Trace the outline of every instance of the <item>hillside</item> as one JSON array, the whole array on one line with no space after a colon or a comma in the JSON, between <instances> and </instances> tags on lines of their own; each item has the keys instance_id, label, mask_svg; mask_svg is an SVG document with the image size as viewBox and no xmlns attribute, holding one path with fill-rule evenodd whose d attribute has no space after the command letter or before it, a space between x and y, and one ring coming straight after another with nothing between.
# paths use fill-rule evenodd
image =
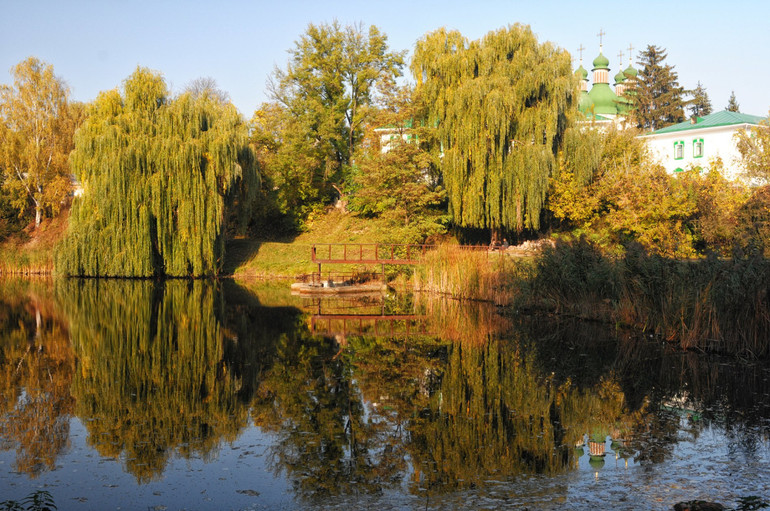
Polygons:
<instances>
[{"instance_id":1,"label":"hillside","mask_svg":"<svg viewBox=\"0 0 770 511\"><path fill-rule=\"evenodd\" d=\"M241 238L229 241L226 250L224 273L239 278L289 278L318 270L311 262L311 248L313 244L326 243L381 243L387 241L387 229L382 222L376 219L367 219L335 209L329 209L326 213L310 222L308 230L294 237L276 241L267 241ZM339 265L334 267L335 271L346 271L363 270L363 267Z\"/></svg>"},{"instance_id":2,"label":"hillside","mask_svg":"<svg viewBox=\"0 0 770 511\"><path fill-rule=\"evenodd\" d=\"M0 274L50 274L53 270L53 262L55 246L64 235L68 226L69 209L52 219L45 219L36 230L32 224L20 233L0 243Z\"/></svg>"}]
</instances>

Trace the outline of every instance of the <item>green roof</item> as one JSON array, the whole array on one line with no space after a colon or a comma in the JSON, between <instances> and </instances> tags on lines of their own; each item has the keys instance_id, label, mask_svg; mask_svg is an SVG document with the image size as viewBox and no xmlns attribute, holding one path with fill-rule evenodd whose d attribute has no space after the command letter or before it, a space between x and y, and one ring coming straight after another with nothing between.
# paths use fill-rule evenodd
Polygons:
<instances>
[{"instance_id":1,"label":"green roof","mask_svg":"<svg viewBox=\"0 0 770 511\"><path fill-rule=\"evenodd\" d=\"M586 118L587 120L600 121L608 121L612 119L603 116L590 111L584 111L586 112L581 112Z\"/></svg>"},{"instance_id":2,"label":"green roof","mask_svg":"<svg viewBox=\"0 0 770 511\"><path fill-rule=\"evenodd\" d=\"M698 129L725 126L747 124L757 125L766 118L763 117L724 110L702 117L697 118L695 123L687 121L663 128L650 133L650 135L670 133Z\"/></svg>"}]
</instances>

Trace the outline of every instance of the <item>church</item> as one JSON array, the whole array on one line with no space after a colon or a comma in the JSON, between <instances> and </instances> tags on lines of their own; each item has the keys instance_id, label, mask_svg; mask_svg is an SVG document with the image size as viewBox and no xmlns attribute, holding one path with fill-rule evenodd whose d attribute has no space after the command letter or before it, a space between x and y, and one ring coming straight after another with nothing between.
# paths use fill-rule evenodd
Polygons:
<instances>
[{"instance_id":1,"label":"church","mask_svg":"<svg viewBox=\"0 0 770 511\"><path fill-rule=\"evenodd\" d=\"M587 70L582 66L582 52L584 48L579 48L581 55L581 62L575 73L580 82L580 96L578 108L587 118L601 126L613 123L621 124L630 109L631 103L625 95L627 81L637 76L639 72L631 66L631 57L632 47L629 47L629 63L627 68L618 72L614 78L615 91L611 87L609 81L610 70L609 61L603 54L600 43L600 53L593 61L592 76L592 86L589 92L588 86L589 82ZM622 62L622 53L620 57Z\"/></svg>"},{"instance_id":2,"label":"church","mask_svg":"<svg viewBox=\"0 0 770 511\"><path fill-rule=\"evenodd\" d=\"M742 170L741 157L736 144L735 135L740 130L749 130L767 122L764 117L725 110L639 135L647 143L651 156L671 174L693 169L706 170L713 161L721 160L725 178L732 180L739 179ZM632 104L626 95L627 82L638 75L638 71L632 67L630 55L634 48L629 47L629 66L615 74L614 92L609 83L610 68L608 59L604 56L600 45L600 52L593 62L593 85L588 89L588 73L581 63L575 73L580 81L580 97L578 108L592 124L598 127L614 125L621 129Z\"/></svg>"}]
</instances>

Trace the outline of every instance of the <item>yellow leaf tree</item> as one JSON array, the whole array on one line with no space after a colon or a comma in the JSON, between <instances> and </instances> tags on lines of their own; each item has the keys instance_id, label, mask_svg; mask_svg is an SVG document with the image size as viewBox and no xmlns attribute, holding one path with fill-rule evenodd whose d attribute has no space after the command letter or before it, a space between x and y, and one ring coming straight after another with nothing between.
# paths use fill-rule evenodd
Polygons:
<instances>
[{"instance_id":1,"label":"yellow leaf tree","mask_svg":"<svg viewBox=\"0 0 770 511\"><path fill-rule=\"evenodd\" d=\"M43 217L57 214L72 188L68 163L68 156L73 147L73 135L79 121L82 109L72 108L68 101L68 90L63 81L54 74L53 67L31 56L11 69L14 80L13 86L5 85L0 86L0 169L2 173L2 188L21 217L34 214L35 226L39 226Z\"/></svg>"}]
</instances>

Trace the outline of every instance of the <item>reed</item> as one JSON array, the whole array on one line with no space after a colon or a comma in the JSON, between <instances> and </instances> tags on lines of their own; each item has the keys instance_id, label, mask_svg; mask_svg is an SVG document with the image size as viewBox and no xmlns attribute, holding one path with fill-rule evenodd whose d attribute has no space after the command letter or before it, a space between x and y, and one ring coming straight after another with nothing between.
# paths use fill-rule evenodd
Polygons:
<instances>
[{"instance_id":1,"label":"reed","mask_svg":"<svg viewBox=\"0 0 770 511\"><path fill-rule=\"evenodd\" d=\"M758 255L731 259L708 258L694 261L670 259L648 254L638 246L628 246L624 257L608 257L586 241L558 244L554 249L545 251L537 262L530 288L531 294L519 299L531 306L558 313L578 314L583 317L628 325L660 336L684 349L724 353L747 358L765 358L770 356L770 261Z\"/></svg>"},{"instance_id":2,"label":"reed","mask_svg":"<svg viewBox=\"0 0 770 511\"><path fill-rule=\"evenodd\" d=\"M727 259L712 257L699 260L678 260L647 254L640 246L628 245L623 256L606 255L595 245L583 239L549 246L536 258L513 258L506 254L481 250L465 250L455 246L443 246L426 256L424 263L415 270L413 281L416 290L443 294L455 299L486 301L509 309L539 311L615 323L654 334L684 350L722 353L747 359L770 358L770 261L759 253Z\"/></svg>"},{"instance_id":3,"label":"reed","mask_svg":"<svg viewBox=\"0 0 770 511\"><path fill-rule=\"evenodd\" d=\"M416 290L445 294L457 299L489 301L502 306L513 305L522 288L527 282L532 266L524 259L514 259L500 252L488 252L485 246L475 250L448 245L444 245L427 254L423 263L415 270L413 279Z\"/></svg>"},{"instance_id":4,"label":"reed","mask_svg":"<svg viewBox=\"0 0 770 511\"><path fill-rule=\"evenodd\" d=\"M15 245L4 245L0 250L0 275L51 275L53 272L53 262L51 249L23 249Z\"/></svg>"}]
</instances>

